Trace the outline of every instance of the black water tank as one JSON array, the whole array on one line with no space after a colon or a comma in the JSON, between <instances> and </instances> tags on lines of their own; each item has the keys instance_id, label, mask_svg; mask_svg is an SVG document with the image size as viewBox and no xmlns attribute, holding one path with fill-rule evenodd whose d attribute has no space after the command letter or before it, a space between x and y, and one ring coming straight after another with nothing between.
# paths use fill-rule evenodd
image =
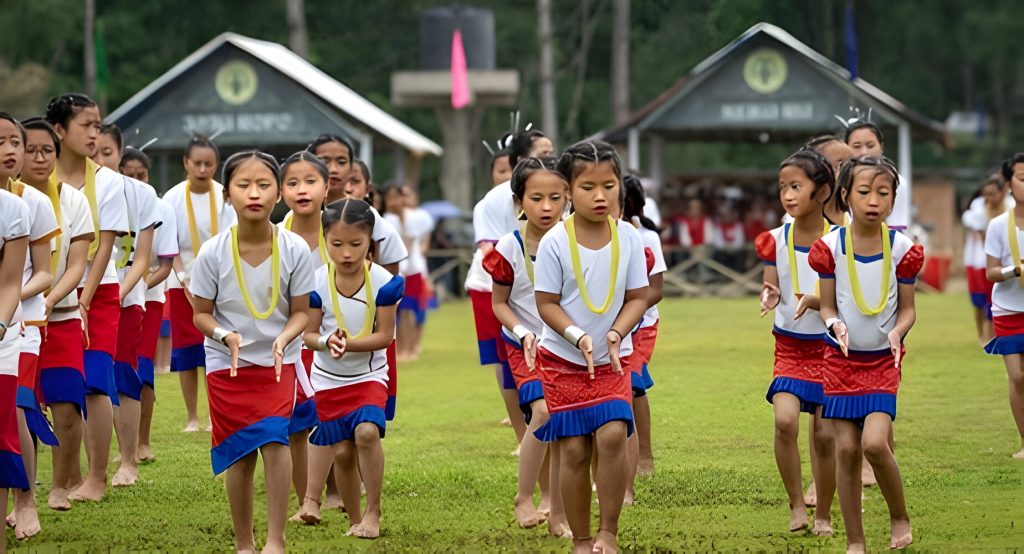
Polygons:
<instances>
[{"instance_id":1,"label":"black water tank","mask_svg":"<svg viewBox=\"0 0 1024 554\"><path fill-rule=\"evenodd\" d=\"M452 37L455 28L460 28L468 69L491 70L495 69L495 45L493 12L489 10L459 5L429 9L421 12L419 20L421 70L450 70Z\"/></svg>"}]
</instances>

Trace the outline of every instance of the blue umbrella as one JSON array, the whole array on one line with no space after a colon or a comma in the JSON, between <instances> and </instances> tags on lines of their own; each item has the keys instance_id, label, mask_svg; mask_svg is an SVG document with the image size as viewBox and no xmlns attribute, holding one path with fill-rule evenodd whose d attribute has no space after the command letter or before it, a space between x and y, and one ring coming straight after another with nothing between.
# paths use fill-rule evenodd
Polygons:
<instances>
[{"instance_id":1,"label":"blue umbrella","mask_svg":"<svg viewBox=\"0 0 1024 554\"><path fill-rule=\"evenodd\" d=\"M420 207L424 210L436 221L446 218L457 217L461 217L465 214L459 207L449 201L441 200L436 200L423 203Z\"/></svg>"}]
</instances>

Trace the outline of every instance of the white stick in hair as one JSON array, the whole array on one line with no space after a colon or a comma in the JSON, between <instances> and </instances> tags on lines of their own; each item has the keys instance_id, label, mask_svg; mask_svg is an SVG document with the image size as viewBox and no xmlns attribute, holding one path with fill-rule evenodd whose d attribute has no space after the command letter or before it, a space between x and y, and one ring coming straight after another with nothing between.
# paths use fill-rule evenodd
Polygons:
<instances>
[{"instance_id":1,"label":"white stick in hair","mask_svg":"<svg viewBox=\"0 0 1024 554\"><path fill-rule=\"evenodd\" d=\"M491 145L485 141L482 141L483 144L485 148L490 154L493 157L495 154L495 152Z\"/></svg>"},{"instance_id":2,"label":"white stick in hair","mask_svg":"<svg viewBox=\"0 0 1024 554\"><path fill-rule=\"evenodd\" d=\"M222 128L214 133L208 137L210 141L212 141L226 131Z\"/></svg>"},{"instance_id":3,"label":"white stick in hair","mask_svg":"<svg viewBox=\"0 0 1024 554\"><path fill-rule=\"evenodd\" d=\"M145 143L141 146L137 148L140 152L146 150L144 149L155 143L159 140L159 137L154 137Z\"/></svg>"}]
</instances>

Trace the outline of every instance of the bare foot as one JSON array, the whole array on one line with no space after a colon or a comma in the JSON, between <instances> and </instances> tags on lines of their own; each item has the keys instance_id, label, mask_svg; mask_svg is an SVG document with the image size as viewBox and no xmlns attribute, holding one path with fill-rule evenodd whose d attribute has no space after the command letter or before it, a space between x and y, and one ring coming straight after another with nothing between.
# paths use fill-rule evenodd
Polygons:
<instances>
[{"instance_id":1,"label":"bare foot","mask_svg":"<svg viewBox=\"0 0 1024 554\"><path fill-rule=\"evenodd\" d=\"M52 509L58 511L67 511L71 509L71 505L68 499L69 490L63 488L53 487L50 491L48 497L48 506Z\"/></svg>"},{"instance_id":2,"label":"bare foot","mask_svg":"<svg viewBox=\"0 0 1024 554\"><path fill-rule=\"evenodd\" d=\"M648 460L642 459L638 461L637 476L640 477L646 477L654 475L655 470L654 465L653 459Z\"/></svg>"},{"instance_id":3,"label":"bare foot","mask_svg":"<svg viewBox=\"0 0 1024 554\"><path fill-rule=\"evenodd\" d=\"M848 543L846 550L847 554L862 554L866 552L866 548L864 544L856 543L851 543L853 544Z\"/></svg>"},{"instance_id":4,"label":"bare foot","mask_svg":"<svg viewBox=\"0 0 1024 554\"><path fill-rule=\"evenodd\" d=\"M362 521L358 524L352 526L346 534L352 536L365 539L375 539L379 537L380 533L380 513L372 513L368 511L363 517Z\"/></svg>"},{"instance_id":5,"label":"bare foot","mask_svg":"<svg viewBox=\"0 0 1024 554\"><path fill-rule=\"evenodd\" d=\"M564 520L558 521L554 519L549 519L548 523L549 535L559 538L572 538L572 533L570 528Z\"/></svg>"},{"instance_id":6,"label":"bare foot","mask_svg":"<svg viewBox=\"0 0 1024 554\"><path fill-rule=\"evenodd\" d=\"M542 514L546 517L549 516L551 511L550 506L550 499L542 496L538 508L537 506L537 511Z\"/></svg>"},{"instance_id":7,"label":"bare foot","mask_svg":"<svg viewBox=\"0 0 1024 554\"><path fill-rule=\"evenodd\" d=\"M520 446L517 445L517 448L509 454L513 457L519 457L520 455Z\"/></svg>"},{"instance_id":8,"label":"bare foot","mask_svg":"<svg viewBox=\"0 0 1024 554\"><path fill-rule=\"evenodd\" d=\"M804 502L807 507L816 507L816 502L817 498L816 493L816 488L813 479L805 492L804 498Z\"/></svg>"},{"instance_id":9,"label":"bare foot","mask_svg":"<svg viewBox=\"0 0 1024 554\"><path fill-rule=\"evenodd\" d=\"M1018 452L1012 455L1012 459L1017 460L1024 460L1024 447L1022 447Z\"/></svg>"},{"instance_id":10,"label":"bare foot","mask_svg":"<svg viewBox=\"0 0 1024 554\"><path fill-rule=\"evenodd\" d=\"M891 520L891 538L890 549L903 549L909 546L913 541L911 525L910 520Z\"/></svg>"},{"instance_id":11,"label":"bare foot","mask_svg":"<svg viewBox=\"0 0 1024 554\"><path fill-rule=\"evenodd\" d=\"M155 457L153 453L152 449L150 445L139 445L137 458L139 463L144 463L151 462L155 461Z\"/></svg>"},{"instance_id":12,"label":"bare foot","mask_svg":"<svg viewBox=\"0 0 1024 554\"><path fill-rule=\"evenodd\" d=\"M630 483L625 493L623 505L628 506L632 506L634 503L635 493L633 485Z\"/></svg>"},{"instance_id":13,"label":"bare foot","mask_svg":"<svg viewBox=\"0 0 1024 554\"><path fill-rule=\"evenodd\" d=\"M520 526L525 529L533 528L544 522L547 518L535 508L532 503L532 499L527 499L523 502L516 502L514 509L515 516Z\"/></svg>"},{"instance_id":14,"label":"bare foot","mask_svg":"<svg viewBox=\"0 0 1024 554\"><path fill-rule=\"evenodd\" d=\"M6 516L6 523L7 527L14 528L16 525L16 518L15 513L12 509L12 512Z\"/></svg>"},{"instance_id":15,"label":"bare foot","mask_svg":"<svg viewBox=\"0 0 1024 554\"><path fill-rule=\"evenodd\" d=\"M815 519L812 530L812 535L820 537L832 537L834 532L830 520L821 520Z\"/></svg>"},{"instance_id":16,"label":"bare foot","mask_svg":"<svg viewBox=\"0 0 1024 554\"><path fill-rule=\"evenodd\" d=\"M15 531L15 535L18 540L23 540L36 535L40 532L41 528L36 507L33 500L30 505L17 510Z\"/></svg>"},{"instance_id":17,"label":"bare foot","mask_svg":"<svg viewBox=\"0 0 1024 554\"><path fill-rule=\"evenodd\" d=\"M321 523L321 506L320 502L307 496L305 497L302 505L299 511L294 517L308 525L315 525Z\"/></svg>"},{"instance_id":18,"label":"bare foot","mask_svg":"<svg viewBox=\"0 0 1024 554\"><path fill-rule=\"evenodd\" d=\"M212 433L213 429L212 427L212 423L207 423L205 427L204 428L204 432L208 433Z\"/></svg>"},{"instance_id":19,"label":"bare foot","mask_svg":"<svg viewBox=\"0 0 1024 554\"><path fill-rule=\"evenodd\" d=\"M267 543L261 552L263 554L282 554L286 551L284 545Z\"/></svg>"},{"instance_id":20,"label":"bare foot","mask_svg":"<svg viewBox=\"0 0 1024 554\"><path fill-rule=\"evenodd\" d=\"M111 464L119 464L121 461L121 456L119 452L115 452L113 456L110 461Z\"/></svg>"},{"instance_id":21,"label":"bare foot","mask_svg":"<svg viewBox=\"0 0 1024 554\"><path fill-rule=\"evenodd\" d=\"M606 530L599 530L595 537L592 549L592 552L601 554L617 552L617 538L615 534Z\"/></svg>"},{"instance_id":22,"label":"bare foot","mask_svg":"<svg viewBox=\"0 0 1024 554\"><path fill-rule=\"evenodd\" d=\"M71 501L91 501L96 502L102 500L104 496L106 483L102 481L98 483L87 479L76 489L67 496Z\"/></svg>"},{"instance_id":23,"label":"bare foot","mask_svg":"<svg viewBox=\"0 0 1024 554\"><path fill-rule=\"evenodd\" d=\"M186 425L182 430L183 433L193 433L199 431L199 422L196 420L189 420Z\"/></svg>"},{"instance_id":24,"label":"bare foot","mask_svg":"<svg viewBox=\"0 0 1024 554\"><path fill-rule=\"evenodd\" d=\"M806 507L802 505L799 505L791 508L791 517L789 527L790 532L798 532L804 530L808 527L808 520Z\"/></svg>"},{"instance_id":25,"label":"bare foot","mask_svg":"<svg viewBox=\"0 0 1024 554\"><path fill-rule=\"evenodd\" d=\"M123 463L113 477L112 482L112 486L117 487L133 486L136 482L138 473L137 467L133 466L128 466Z\"/></svg>"},{"instance_id":26,"label":"bare foot","mask_svg":"<svg viewBox=\"0 0 1024 554\"><path fill-rule=\"evenodd\" d=\"M870 464L865 461L864 460L862 468L862 485L866 488L875 485L877 482L874 473L873 469Z\"/></svg>"},{"instance_id":27,"label":"bare foot","mask_svg":"<svg viewBox=\"0 0 1024 554\"><path fill-rule=\"evenodd\" d=\"M573 538L573 554L592 554L594 547L594 539L591 537L587 537L583 538Z\"/></svg>"},{"instance_id":28,"label":"bare foot","mask_svg":"<svg viewBox=\"0 0 1024 554\"><path fill-rule=\"evenodd\" d=\"M328 493L324 502L323 501L322 509L327 510L336 509L340 509L344 511L344 506L340 495Z\"/></svg>"},{"instance_id":29,"label":"bare foot","mask_svg":"<svg viewBox=\"0 0 1024 554\"><path fill-rule=\"evenodd\" d=\"M511 421L509 417L506 417L500 421L498 425L507 426L512 426Z\"/></svg>"}]
</instances>

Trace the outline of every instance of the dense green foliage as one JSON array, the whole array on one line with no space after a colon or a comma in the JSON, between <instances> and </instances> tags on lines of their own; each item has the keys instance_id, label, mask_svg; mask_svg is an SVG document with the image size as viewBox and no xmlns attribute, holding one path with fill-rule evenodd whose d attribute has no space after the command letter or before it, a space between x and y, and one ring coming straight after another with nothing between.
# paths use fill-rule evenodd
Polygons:
<instances>
[{"instance_id":1,"label":"dense green foliage","mask_svg":"<svg viewBox=\"0 0 1024 554\"><path fill-rule=\"evenodd\" d=\"M651 394L657 474L639 483L637 506L623 510L620 546L656 550L841 550L844 545L838 503L832 509L839 533L831 540L787 532L787 501L772 457L772 410L763 397L771 376L772 342L769 319L758 319L755 299L666 300L662 305L661 334L651 369L657 384ZM448 303L429 321L422 361L402 366L397 420L387 430L383 535L375 544L341 536L346 528L342 514L332 512L320 527L288 525L289 548L296 551L345 549L451 551L568 551L568 544L547 537L543 529L519 530L511 513L517 472L512 431L497 424L503 413L492 372L477 365L469 303ZM895 433L917 548L924 551L1000 550L1024 546L1020 502L1024 464L1009 457L1019 447L1006 399L1006 379L1000 359L983 355L977 345L966 296L949 295L918 298L918 322L910 337ZM113 491L105 502L58 513L45 508L50 462L44 452L39 479L43 534L18 545L35 550L160 550L227 551L233 543L223 482L210 474L208 434L179 434L185 416L175 375L159 375L154 440L157 462L141 467L138 486ZM879 551L888 545L888 515L877 487L865 490L865 522L869 547ZM259 485L255 503L257 537L266 532L264 496ZM806 427L799 440L806 447Z\"/></svg>"},{"instance_id":2,"label":"dense green foliage","mask_svg":"<svg viewBox=\"0 0 1024 554\"><path fill-rule=\"evenodd\" d=\"M918 166L982 167L1007 154L1024 136L1020 109L1024 88L1020 63L1024 47L1016 38L1018 4L1009 0L909 0L905 1L853 0L855 9L861 76L925 115L943 121L952 110L984 110L994 117L994 127L979 145L966 136L951 154L925 144L917 149ZM638 109L689 71L694 65L759 21L773 22L839 63L843 63L844 0L632 0L631 105ZM288 44L284 0L241 0L154 2L103 0L97 2L98 27L103 31L111 78L108 107L112 109L217 34L227 30ZM422 8L452 3L448 0L306 0L311 60L332 75L436 140L441 136L434 115L430 110L396 109L390 105L390 72L418 65L418 13ZM83 88L82 0L8 0L0 14L0 108L25 114L38 112L52 93ZM553 1L559 112L562 143L584 137L611 124L609 84L612 9L609 0L588 0L596 25L589 52L580 56L582 1ZM536 8L533 0L476 0L469 3L495 10L498 67L519 69L522 76L521 106L525 121L539 121ZM776 156L763 150L672 149L673 167L773 167ZM584 86L575 126L565 128L578 75L576 62L585 59ZM509 123L503 110L491 110L484 119L484 136L497 136ZM437 167L429 165L426 176L436 176Z\"/></svg>"}]
</instances>

